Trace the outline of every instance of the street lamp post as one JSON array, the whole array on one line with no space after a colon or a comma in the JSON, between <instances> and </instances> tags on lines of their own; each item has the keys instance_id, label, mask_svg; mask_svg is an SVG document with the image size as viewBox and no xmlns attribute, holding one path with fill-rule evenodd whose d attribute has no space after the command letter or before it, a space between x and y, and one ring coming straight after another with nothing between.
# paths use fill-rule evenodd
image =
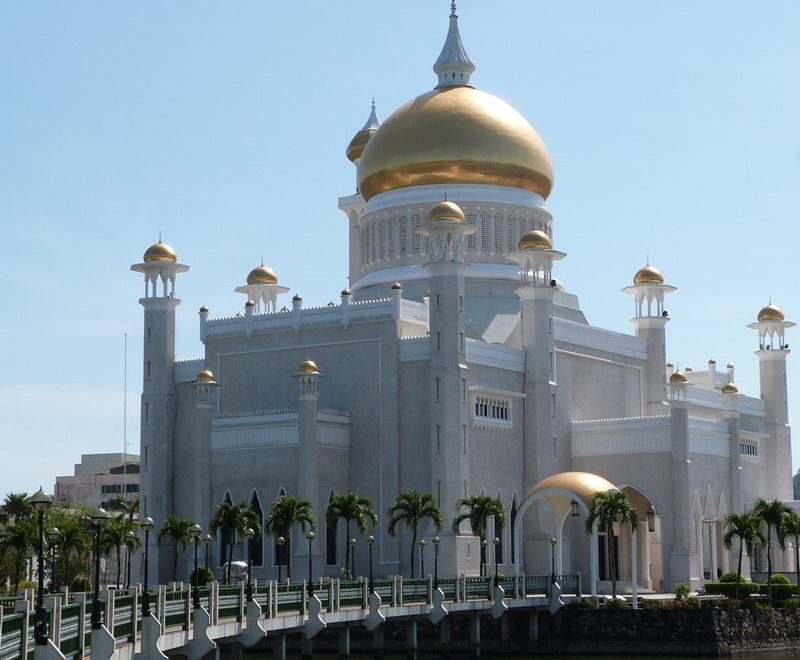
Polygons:
<instances>
[{"instance_id":1,"label":"street lamp post","mask_svg":"<svg viewBox=\"0 0 800 660\"><path fill-rule=\"evenodd\" d=\"M315 537L314 531L309 531L306 535L308 542L308 596L310 597L314 595L314 589L312 577L312 542Z\"/></svg>"},{"instance_id":2,"label":"street lamp post","mask_svg":"<svg viewBox=\"0 0 800 660\"><path fill-rule=\"evenodd\" d=\"M375 540L373 535L367 537L367 542L369 546L369 594L374 593L373 565L373 545Z\"/></svg>"},{"instance_id":3,"label":"street lamp post","mask_svg":"<svg viewBox=\"0 0 800 660\"><path fill-rule=\"evenodd\" d=\"M279 536L276 540L276 543L278 547L277 557L278 563L278 582L280 583L282 578L281 574L282 570L285 540L283 536Z\"/></svg>"},{"instance_id":4,"label":"street lamp post","mask_svg":"<svg viewBox=\"0 0 800 660\"><path fill-rule=\"evenodd\" d=\"M494 561L495 565L494 584L495 588L499 584L498 573L498 550L500 543L500 538L495 537L493 542L494 544Z\"/></svg>"},{"instance_id":5,"label":"street lamp post","mask_svg":"<svg viewBox=\"0 0 800 660\"><path fill-rule=\"evenodd\" d=\"M48 639L46 613L44 606L44 514L52 504L52 497L40 488L30 499L31 503L38 515L38 581L37 604L35 619L34 637L36 645L47 645Z\"/></svg>"},{"instance_id":6,"label":"street lamp post","mask_svg":"<svg viewBox=\"0 0 800 660\"><path fill-rule=\"evenodd\" d=\"M550 541L551 547L551 583L556 583L555 570L555 556L557 540L555 537L551 537Z\"/></svg>"},{"instance_id":7,"label":"street lamp post","mask_svg":"<svg viewBox=\"0 0 800 660\"><path fill-rule=\"evenodd\" d=\"M426 543L425 539L420 539L419 544L420 550L421 572L421 577L425 578L424 556L425 558L424 551Z\"/></svg>"},{"instance_id":8,"label":"street lamp post","mask_svg":"<svg viewBox=\"0 0 800 660\"><path fill-rule=\"evenodd\" d=\"M486 552L487 542L484 538L481 541L481 558L480 556L481 567L480 568L481 576L486 576Z\"/></svg>"},{"instance_id":9,"label":"street lamp post","mask_svg":"<svg viewBox=\"0 0 800 660\"><path fill-rule=\"evenodd\" d=\"M244 536L246 540L247 558L247 575L246 598L247 602L252 601L252 593L251 570L252 564L250 548L251 542L255 535L255 531L249 527L244 530Z\"/></svg>"},{"instance_id":10,"label":"street lamp post","mask_svg":"<svg viewBox=\"0 0 800 660\"><path fill-rule=\"evenodd\" d=\"M434 547L434 573L433 590L438 589L438 571L439 549L440 540L438 536L434 536L432 540Z\"/></svg>"},{"instance_id":11,"label":"street lamp post","mask_svg":"<svg viewBox=\"0 0 800 660\"><path fill-rule=\"evenodd\" d=\"M103 508L99 508L89 516L95 531L95 553L94 591L92 604L91 623L92 630L98 630L102 628L101 613L101 606L99 598L100 580L100 563L101 541L101 535L103 527L108 521L110 516Z\"/></svg>"},{"instance_id":12,"label":"street lamp post","mask_svg":"<svg viewBox=\"0 0 800 660\"><path fill-rule=\"evenodd\" d=\"M154 525L152 518L145 516L140 522L140 526L145 534L144 576L142 600L142 618L150 616L148 581L149 559L149 532L153 529Z\"/></svg>"},{"instance_id":13,"label":"street lamp post","mask_svg":"<svg viewBox=\"0 0 800 660\"><path fill-rule=\"evenodd\" d=\"M202 528L196 523L190 528L189 532L194 542L194 570L193 593L193 605L194 609L200 609L199 584L198 557L198 546L202 533Z\"/></svg>"},{"instance_id":14,"label":"street lamp post","mask_svg":"<svg viewBox=\"0 0 800 660\"><path fill-rule=\"evenodd\" d=\"M126 582L126 589L130 589L131 575L131 554L136 537L136 533L129 529L125 534L125 542L127 550Z\"/></svg>"},{"instance_id":15,"label":"street lamp post","mask_svg":"<svg viewBox=\"0 0 800 660\"><path fill-rule=\"evenodd\" d=\"M55 527L48 528L47 534L51 545L51 578L50 589L51 593L56 593L58 589L57 582L56 559L56 547L61 537L61 533L59 529Z\"/></svg>"},{"instance_id":16,"label":"street lamp post","mask_svg":"<svg viewBox=\"0 0 800 660\"><path fill-rule=\"evenodd\" d=\"M355 579L355 555L356 543L357 543L355 538L351 538L350 542L351 556L351 562L350 579Z\"/></svg>"}]
</instances>

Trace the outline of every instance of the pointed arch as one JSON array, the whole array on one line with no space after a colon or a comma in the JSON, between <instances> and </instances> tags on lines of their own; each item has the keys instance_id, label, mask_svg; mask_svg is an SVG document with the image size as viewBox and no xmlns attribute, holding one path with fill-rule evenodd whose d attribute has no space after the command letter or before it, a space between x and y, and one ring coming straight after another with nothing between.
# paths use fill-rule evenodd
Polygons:
<instances>
[{"instance_id":1,"label":"pointed arch","mask_svg":"<svg viewBox=\"0 0 800 660\"><path fill-rule=\"evenodd\" d=\"M511 539L510 547L511 549L511 563L516 564L515 546L513 540L513 531L515 527L518 509L518 495L516 491L514 491L510 510L509 521L509 527Z\"/></svg>"},{"instance_id":2,"label":"pointed arch","mask_svg":"<svg viewBox=\"0 0 800 660\"><path fill-rule=\"evenodd\" d=\"M264 514L257 490L254 488L251 494L249 504L250 510L254 512L258 518L260 524L260 528L256 536L249 542L248 547L249 556L254 566L263 566L264 563L263 558L263 543L264 539L263 534Z\"/></svg>"},{"instance_id":3,"label":"pointed arch","mask_svg":"<svg viewBox=\"0 0 800 660\"><path fill-rule=\"evenodd\" d=\"M221 568L225 561L225 549L229 542L230 532L224 528L220 528L217 537L216 549L217 565ZM231 494L229 490L226 490L221 501L221 504L232 504L232 499Z\"/></svg>"},{"instance_id":4,"label":"pointed arch","mask_svg":"<svg viewBox=\"0 0 800 660\"><path fill-rule=\"evenodd\" d=\"M716 520L718 517L710 482L707 486L704 510L704 520L709 521Z\"/></svg>"}]
</instances>

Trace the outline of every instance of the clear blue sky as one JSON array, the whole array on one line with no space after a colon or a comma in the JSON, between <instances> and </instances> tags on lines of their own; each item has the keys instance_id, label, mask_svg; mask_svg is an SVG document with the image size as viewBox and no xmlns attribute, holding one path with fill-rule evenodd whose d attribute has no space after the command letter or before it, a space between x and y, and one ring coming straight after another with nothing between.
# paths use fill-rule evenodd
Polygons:
<instances>
[{"instance_id":1,"label":"clear blue sky","mask_svg":"<svg viewBox=\"0 0 800 660\"><path fill-rule=\"evenodd\" d=\"M213 316L237 312L244 299L233 291L262 257L310 305L335 300L347 280L346 225L336 197L354 192L354 167L344 158L345 145L366 119L374 93L380 117L436 84L432 68L447 30L448 0L392 2L4 2L0 6L0 274L3 383L0 387L0 492L52 487L56 474L70 474L81 453L123 450L123 334L128 333L128 438L138 451L138 398L141 381L141 276L128 270L160 233L192 270L179 278L178 358L201 357L196 310L206 303ZM554 214L556 247L568 253L556 274L577 294L591 323L629 333L633 302L619 291L648 257L679 290L669 298L668 358L701 369L709 358L737 363L737 382L746 393L758 394L755 332L743 328L771 296L791 320L800 320L797 262L800 159L800 2L662 1L518 2L463 0L458 4L462 36L476 67L475 85L510 102L534 124L551 151L557 178L549 205ZM800 358L790 355L790 407L796 428L800 401ZM800 328L787 339L800 347Z\"/></svg>"}]
</instances>

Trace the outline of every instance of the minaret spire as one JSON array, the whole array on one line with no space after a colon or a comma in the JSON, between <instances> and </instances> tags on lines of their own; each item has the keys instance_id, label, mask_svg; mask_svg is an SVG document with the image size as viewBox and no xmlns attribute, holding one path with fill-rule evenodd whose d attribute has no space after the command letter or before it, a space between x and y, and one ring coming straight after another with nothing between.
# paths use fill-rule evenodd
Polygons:
<instances>
[{"instance_id":1,"label":"minaret spire","mask_svg":"<svg viewBox=\"0 0 800 660\"><path fill-rule=\"evenodd\" d=\"M439 81L437 87L469 85L470 78L476 67L467 54L460 37L458 25L458 17L456 13L456 4L454 0L451 3L451 13L449 19L449 27L446 39L438 58L433 67Z\"/></svg>"}]
</instances>

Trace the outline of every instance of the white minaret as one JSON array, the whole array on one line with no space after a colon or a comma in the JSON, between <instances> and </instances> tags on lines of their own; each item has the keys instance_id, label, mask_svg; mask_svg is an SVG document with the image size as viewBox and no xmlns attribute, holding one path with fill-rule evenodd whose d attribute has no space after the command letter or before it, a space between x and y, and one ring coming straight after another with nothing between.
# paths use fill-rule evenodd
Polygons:
<instances>
[{"instance_id":1,"label":"white minaret","mask_svg":"<svg viewBox=\"0 0 800 660\"><path fill-rule=\"evenodd\" d=\"M523 467L524 490L529 489L545 477L559 471L559 451L555 429L555 352L553 322L553 298L556 285L552 275L553 263L567 255L552 249L552 239L544 231L534 230L522 236L518 243L518 250L508 256L519 264L521 285L516 291L520 299L522 341L526 354L525 377ZM545 534L537 515L528 515L525 519L523 560L526 572L547 571L547 559L551 551L549 543L550 534Z\"/></svg>"},{"instance_id":2,"label":"white minaret","mask_svg":"<svg viewBox=\"0 0 800 660\"><path fill-rule=\"evenodd\" d=\"M318 443L318 381L322 376L316 363L308 357L299 366L295 377L298 383L299 418L298 475L298 495L310 501L315 512L324 512L327 505L320 500L319 491L319 481L320 477ZM292 552L295 558L308 558L308 544L303 538L302 542L292 542ZM312 543L312 559L315 565L320 566L322 542L318 537Z\"/></svg>"},{"instance_id":3,"label":"white minaret","mask_svg":"<svg viewBox=\"0 0 800 660\"><path fill-rule=\"evenodd\" d=\"M180 301L175 295L176 274L188 271L190 267L178 263L175 251L160 240L145 251L142 263L132 265L131 270L145 274L145 296L139 300L144 309L143 386L141 401L141 429L140 438L142 515L151 516L158 527L174 511L172 499L173 459L172 442L177 404L174 377L175 347L175 313ZM167 580L169 548L162 548L152 553L151 573L154 580Z\"/></svg>"},{"instance_id":4,"label":"white minaret","mask_svg":"<svg viewBox=\"0 0 800 660\"><path fill-rule=\"evenodd\" d=\"M697 572L693 570L691 536L692 532L690 464L689 443L689 414L687 396L689 384L685 374L678 369L669 376L669 387L672 459L672 506L668 516L662 516L662 543L671 543L669 570L664 583L670 585L681 582L691 585L691 576Z\"/></svg>"},{"instance_id":5,"label":"white minaret","mask_svg":"<svg viewBox=\"0 0 800 660\"><path fill-rule=\"evenodd\" d=\"M253 301L255 313L267 313L276 311L277 295L289 292L289 288L278 285L278 279L275 271L264 265L262 260L261 264L250 271L247 277L247 284L236 288L234 292L246 294L248 302Z\"/></svg>"},{"instance_id":6,"label":"white minaret","mask_svg":"<svg viewBox=\"0 0 800 660\"><path fill-rule=\"evenodd\" d=\"M463 262L463 248L466 237L477 229L467 224L462 209L452 202L444 201L433 206L429 215L429 223L417 230L430 239L428 261L425 266L429 276L430 299L429 348L431 468L431 488L446 519L444 527L440 532L440 564L456 574L474 569L474 559L468 562L465 541L453 535L450 524L459 498L470 495L469 468L468 370L466 364L464 301L464 275L468 266Z\"/></svg>"},{"instance_id":7,"label":"white minaret","mask_svg":"<svg viewBox=\"0 0 800 660\"><path fill-rule=\"evenodd\" d=\"M193 492L192 503L194 507L192 514L194 520L204 524L212 518L211 483L211 476L210 472L211 460L210 444L211 434L211 417L217 410L219 391L219 386L212 371L204 368L197 376L195 381L191 383L191 394L195 412L192 420L193 428L193 445L194 449L191 455L183 458L192 461L193 468Z\"/></svg>"},{"instance_id":8,"label":"white minaret","mask_svg":"<svg viewBox=\"0 0 800 660\"><path fill-rule=\"evenodd\" d=\"M791 472L791 436L788 421L788 400L786 362L789 349L784 337L785 330L796 325L786 321L782 311L771 302L759 311L756 322L746 326L759 332L759 349L755 352L759 359L760 373L761 396L765 404L765 431L770 437L761 445L770 469L768 481L770 492L762 494L766 499L774 498L785 500L793 499Z\"/></svg>"},{"instance_id":9,"label":"white minaret","mask_svg":"<svg viewBox=\"0 0 800 660\"><path fill-rule=\"evenodd\" d=\"M634 284L623 289L623 292L633 295L635 300L635 315L631 320L635 327L635 335L645 339L647 358L645 369L645 393L646 399L643 403L643 414L652 415L665 414L667 409L665 398L665 374L663 366L666 360L665 337L665 325L670 320L664 307L664 295L675 291L676 287L664 284L664 278L660 270L648 264L636 273L633 280Z\"/></svg>"}]
</instances>

